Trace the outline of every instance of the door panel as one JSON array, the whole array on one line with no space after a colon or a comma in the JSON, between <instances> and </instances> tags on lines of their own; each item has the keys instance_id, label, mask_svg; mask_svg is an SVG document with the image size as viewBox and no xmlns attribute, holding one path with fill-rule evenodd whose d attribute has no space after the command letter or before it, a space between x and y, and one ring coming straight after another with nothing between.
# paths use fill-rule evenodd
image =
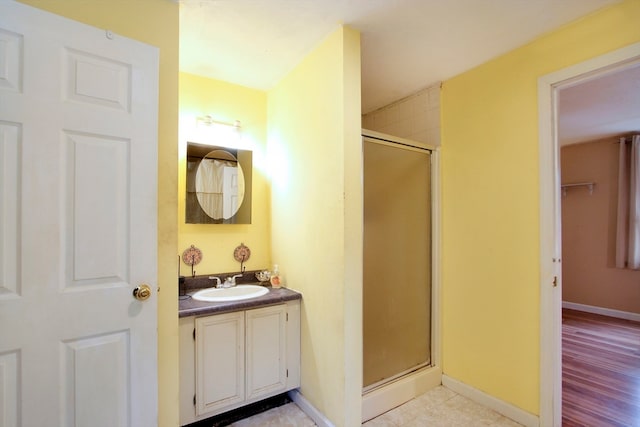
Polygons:
<instances>
[{"instance_id":1,"label":"door panel","mask_svg":"<svg viewBox=\"0 0 640 427\"><path fill-rule=\"evenodd\" d=\"M61 406L63 410L63 425L92 426L122 426L128 424L128 403L130 399L128 385L130 379L128 363L130 350L129 345L129 333L124 331L115 333L77 339L62 343L62 354L63 367L61 374L63 385L61 396ZM95 399L96 383L109 391L101 396L101 400Z\"/></svg>"},{"instance_id":2,"label":"door panel","mask_svg":"<svg viewBox=\"0 0 640 427\"><path fill-rule=\"evenodd\" d=\"M246 311L246 345L247 349L246 368L247 400L253 400L280 390L284 391L286 387L286 304Z\"/></svg>"},{"instance_id":3,"label":"door panel","mask_svg":"<svg viewBox=\"0 0 640 427\"><path fill-rule=\"evenodd\" d=\"M127 190L130 186L128 170L130 162L129 158L130 140L99 135L91 135L65 132L64 138L66 186L67 201L63 207L66 211L67 222L75 225L66 229L67 237L65 245L70 251L68 271L73 272L73 277L68 278L66 286L74 286L96 284L124 284L128 282L128 261L129 257L128 230L130 208Z\"/></svg>"},{"instance_id":4,"label":"door panel","mask_svg":"<svg viewBox=\"0 0 640 427\"><path fill-rule=\"evenodd\" d=\"M0 66L0 88L4 90L18 92L22 90L22 64L21 59L23 51L23 39L21 35L13 32L0 29Z\"/></svg>"},{"instance_id":5,"label":"door panel","mask_svg":"<svg viewBox=\"0 0 640 427\"><path fill-rule=\"evenodd\" d=\"M242 311L218 315L196 318L195 322L196 334L196 415L200 416L227 406L242 402L245 398L244 378L245 374L245 342L244 338L245 324L245 315Z\"/></svg>"},{"instance_id":6,"label":"door panel","mask_svg":"<svg viewBox=\"0 0 640 427\"><path fill-rule=\"evenodd\" d=\"M13 1L0 3L0 242L0 408L0 426L62 425L67 426L157 426L157 369L156 222L158 49L96 29ZM133 299L132 289L145 281L154 291L146 302Z\"/></svg>"},{"instance_id":7,"label":"door panel","mask_svg":"<svg viewBox=\"0 0 640 427\"><path fill-rule=\"evenodd\" d=\"M365 138L364 143L364 203L363 302L363 383L365 387L377 384L429 364L431 359L431 153L426 150Z\"/></svg>"},{"instance_id":8,"label":"door panel","mask_svg":"<svg viewBox=\"0 0 640 427\"><path fill-rule=\"evenodd\" d=\"M0 235L3 239L0 243L0 298L18 297L20 286L18 274L19 267L18 238L18 195L20 191L20 182L21 166L19 161L20 145L20 126L14 123L0 123Z\"/></svg>"},{"instance_id":9,"label":"door panel","mask_svg":"<svg viewBox=\"0 0 640 427\"><path fill-rule=\"evenodd\" d=\"M20 390L19 373L18 369L19 363L19 353L16 351L0 354L0 406L3 410L0 413L0 427L18 426L18 391Z\"/></svg>"},{"instance_id":10,"label":"door panel","mask_svg":"<svg viewBox=\"0 0 640 427\"><path fill-rule=\"evenodd\" d=\"M131 65L108 58L99 57L92 53L70 49L65 50L67 68L65 70L64 82L66 82L65 91L67 99L82 103L92 104L126 111L130 111L131 83Z\"/></svg>"}]
</instances>

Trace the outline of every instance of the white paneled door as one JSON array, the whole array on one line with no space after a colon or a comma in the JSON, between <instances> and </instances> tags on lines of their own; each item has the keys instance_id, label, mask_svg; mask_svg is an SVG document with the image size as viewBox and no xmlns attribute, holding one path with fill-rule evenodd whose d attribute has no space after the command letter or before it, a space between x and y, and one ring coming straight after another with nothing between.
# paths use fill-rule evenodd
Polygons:
<instances>
[{"instance_id":1,"label":"white paneled door","mask_svg":"<svg viewBox=\"0 0 640 427\"><path fill-rule=\"evenodd\" d=\"M0 427L17 426L124 426L141 427L157 425L157 356L156 209L158 49L12 1L2 0L0 4ZM147 283L149 292L140 287Z\"/></svg>"}]
</instances>

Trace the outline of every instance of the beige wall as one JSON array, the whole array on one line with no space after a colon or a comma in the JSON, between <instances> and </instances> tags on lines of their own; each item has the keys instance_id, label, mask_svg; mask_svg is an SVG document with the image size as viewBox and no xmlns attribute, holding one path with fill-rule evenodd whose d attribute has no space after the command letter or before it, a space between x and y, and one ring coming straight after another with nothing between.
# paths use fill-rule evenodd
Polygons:
<instances>
[{"instance_id":1,"label":"beige wall","mask_svg":"<svg viewBox=\"0 0 640 427\"><path fill-rule=\"evenodd\" d=\"M40 0L23 0L22 2L96 27L107 28L118 34L156 46L160 49L158 144L158 285L161 289L158 300L159 426L176 426L178 422L178 358L177 271L176 256L177 234L177 196L178 76L179 12L177 3L170 0L68 0L62 1Z\"/></svg>"},{"instance_id":2,"label":"beige wall","mask_svg":"<svg viewBox=\"0 0 640 427\"><path fill-rule=\"evenodd\" d=\"M287 285L302 292L302 394L337 427L360 425L361 413L362 361L362 312L361 308L362 276L362 216L360 110L360 54L359 33L342 26L331 34L268 93L268 149L271 160L272 253L274 262L279 264Z\"/></svg>"},{"instance_id":3,"label":"beige wall","mask_svg":"<svg viewBox=\"0 0 640 427\"><path fill-rule=\"evenodd\" d=\"M410 96L368 113L362 116L362 128L433 145L440 145L440 83L421 90Z\"/></svg>"},{"instance_id":4,"label":"beige wall","mask_svg":"<svg viewBox=\"0 0 640 427\"><path fill-rule=\"evenodd\" d=\"M540 413L540 245L538 121L538 79L545 75L640 41L640 0L626 0L585 17L443 83L442 94L442 288L443 370L445 374L533 414Z\"/></svg>"},{"instance_id":5,"label":"beige wall","mask_svg":"<svg viewBox=\"0 0 640 427\"><path fill-rule=\"evenodd\" d=\"M203 252L202 261L195 268L197 275L205 275L239 271L240 265L233 257L233 251L242 242L251 249L251 258L244 264L248 270L271 268L270 215L270 193L267 174L268 162L266 157L267 107L267 93L221 81L180 72L179 107L179 137L180 142L178 193L178 221L179 225L178 246L179 253L193 244ZM186 148L187 141L226 146L251 150L253 159L252 190L252 217L251 224L185 224ZM221 139L213 127L198 125L196 118L209 115L215 120L227 123L241 122L239 137L233 140ZM182 264L181 275L190 275L190 266Z\"/></svg>"},{"instance_id":6,"label":"beige wall","mask_svg":"<svg viewBox=\"0 0 640 427\"><path fill-rule=\"evenodd\" d=\"M618 138L578 144L563 147L561 151L561 163L562 183L596 182L593 194L585 187L569 188L562 198L562 211L563 301L640 314L640 271L613 268L615 264L615 244L617 205L618 153L619 147Z\"/></svg>"}]
</instances>

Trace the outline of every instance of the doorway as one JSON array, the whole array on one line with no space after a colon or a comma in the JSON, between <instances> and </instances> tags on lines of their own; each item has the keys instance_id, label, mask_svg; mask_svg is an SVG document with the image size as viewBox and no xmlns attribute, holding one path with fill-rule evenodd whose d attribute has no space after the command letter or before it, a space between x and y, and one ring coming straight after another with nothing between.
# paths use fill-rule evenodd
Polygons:
<instances>
[{"instance_id":1,"label":"doorway","mask_svg":"<svg viewBox=\"0 0 640 427\"><path fill-rule=\"evenodd\" d=\"M540 344L540 425L560 426L562 417L562 376L561 353L562 274L561 207L560 155L558 136L558 116L557 109L560 90L615 72L640 62L640 42L542 77L538 81L539 117L540 188L540 287L541 291L540 316L541 339Z\"/></svg>"}]
</instances>

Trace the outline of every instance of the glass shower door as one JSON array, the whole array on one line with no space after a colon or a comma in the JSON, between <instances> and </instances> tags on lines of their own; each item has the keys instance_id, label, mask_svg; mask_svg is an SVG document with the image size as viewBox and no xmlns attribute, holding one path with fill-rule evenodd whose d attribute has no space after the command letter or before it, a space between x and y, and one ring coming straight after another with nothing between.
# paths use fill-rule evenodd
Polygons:
<instances>
[{"instance_id":1,"label":"glass shower door","mask_svg":"<svg viewBox=\"0 0 640 427\"><path fill-rule=\"evenodd\" d=\"M427 150L364 137L364 262L363 317L363 383L366 390L430 364L431 338L431 152Z\"/></svg>"}]
</instances>

